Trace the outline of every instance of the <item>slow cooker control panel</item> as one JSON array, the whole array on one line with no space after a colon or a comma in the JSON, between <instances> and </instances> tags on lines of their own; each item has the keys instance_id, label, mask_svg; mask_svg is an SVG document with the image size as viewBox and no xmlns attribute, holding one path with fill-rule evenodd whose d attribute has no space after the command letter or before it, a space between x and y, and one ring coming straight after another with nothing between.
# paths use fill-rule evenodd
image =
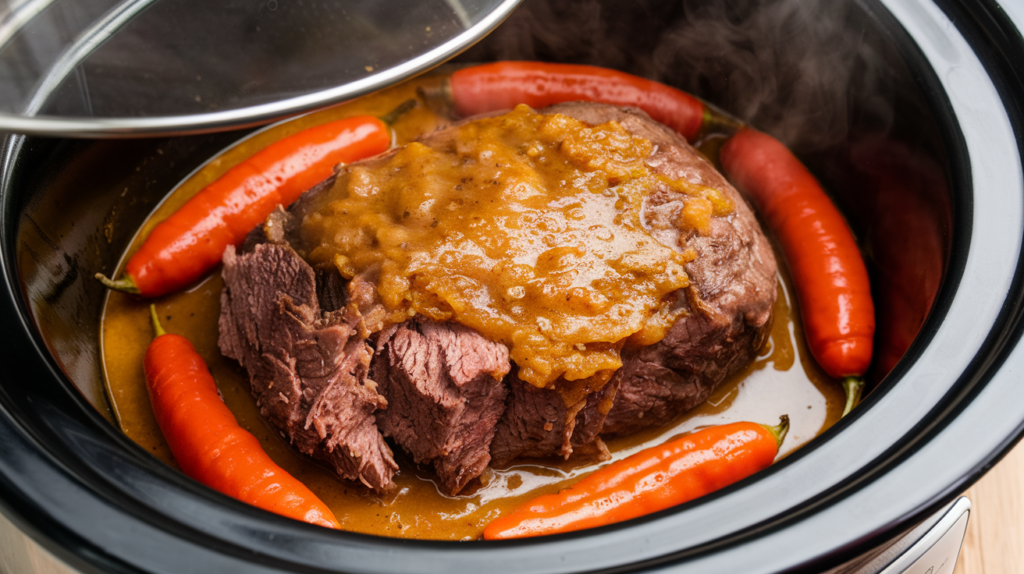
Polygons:
<instances>
[{"instance_id":1,"label":"slow cooker control panel","mask_svg":"<svg viewBox=\"0 0 1024 574\"><path fill-rule=\"evenodd\" d=\"M882 570L880 574L952 574L965 536L970 510L970 500L962 497L943 513L937 523L933 526L904 553Z\"/></svg>"}]
</instances>

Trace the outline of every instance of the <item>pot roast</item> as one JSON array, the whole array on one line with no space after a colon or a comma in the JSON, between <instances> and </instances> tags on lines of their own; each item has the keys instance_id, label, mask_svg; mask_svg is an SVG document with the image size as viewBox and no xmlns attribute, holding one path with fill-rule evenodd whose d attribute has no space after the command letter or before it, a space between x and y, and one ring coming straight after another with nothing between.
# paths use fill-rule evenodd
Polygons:
<instances>
[{"instance_id":1,"label":"pot roast","mask_svg":"<svg viewBox=\"0 0 1024 574\"><path fill-rule=\"evenodd\" d=\"M591 103L570 103L539 110L546 116L560 114L592 126L613 122L652 145L642 163L656 176L716 190L732 207L728 214L717 214L694 226L679 223L690 197L669 185L658 185L644 199L639 213L647 231L664 248L686 255L684 286L672 292L657 313L672 318L656 336L597 347L622 365L590 377L561 376L548 385L521 375L515 347L454 320L411 311L402 316L383 300L381 265L351 268L346 259L334 258L336 266L316 263L302 227L334 184L355 168L388 170L390 154L341 168L340 173L310 190L287 211L279 209L251 233L239 252L230 247L224 256L219 345L223 354L239 361L248 373L261 413L302 452L324 462L340 476L360 482L377 491L386 491L397 468L386 437L420 464L433 465L443 491L456 495L491 464L504 465L517 458L607 453L599 437L626 434L665 423L703 402L722 381L752 361L769 333L777 290L776 264L771 249L750 209L727 181L687 141L638 110ZM421 145L459 153L451 134L473 118L422 137Z\"/></svg>"}]
</instances>

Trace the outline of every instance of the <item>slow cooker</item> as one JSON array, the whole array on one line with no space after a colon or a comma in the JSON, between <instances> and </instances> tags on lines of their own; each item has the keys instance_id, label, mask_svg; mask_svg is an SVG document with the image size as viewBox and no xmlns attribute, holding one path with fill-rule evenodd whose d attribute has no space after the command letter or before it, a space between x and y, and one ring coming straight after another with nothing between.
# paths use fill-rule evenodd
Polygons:
<instances>
[{"instance_id":1,"label":"slow cooker","mask_svg":"<svg viewBox=\"0 0 1024 574\"><path fill-rule=\"evenodd\" d=\"M153 42L143 33L94 36L72 63L60 58L23 94L11 82L3 89L6 129L50 135L7 135L0 156L0 263L3 269L0 366L0 508L7 519L35 543L2 542L9 571L60 567L85 572L551 572L658 570L693 572L953 571L951 562L920 562L944 532L961 532L967 503L953 500L1016 443L1024 429L1024 393L1015 379L1024 368L1024 347L1018 347L1024 315L1021 250L1024 240L1024 182L1021 151L1024 49L1022 7L988 0L640 0L525 0L521 3L443 1L456 15L480 11L474 21L454 19L446 39L385 62L353 64L370 75L341 77L331 89L267 70L279 86L227 95L222 85L196 94L195 106L172 105L171 69L187 84L188 63L165 59L198 46ZM439 64L459 53L456 63L522 58L613 67L680 87L786 141L830 190L861 241L871 272L879 325L869 393L859 408L804 448L760 474L697 501L626 523L579 533L510 543L448 543L377 538L307 526L238 503L197 484L150 456L113 426L100 371L98 319L105 291L90 275L113 268L129 238L166 192L198 166L260 123L371 91ZM187 2L113 2L83 19L129 29L191 7L191 26L224 12L251 19L281 10L311 43L330 41L347 6L271 0L267 2L207 4L206 12ZM111 45L154 55L149 71L160 70L148 92L111 93L102 83L121 69ZM43 2L9 2L5 19L22 18L3 40L43 50L47 31L23 32L41 17L59 36L62 24ZM232 35L232 27L207 26L196 33ZM400 7L377 12L408 23ZM109 139L52 137L70 133L80 136L134 136ZM25 557L14 558L19 548L37 548Z\"/></svg>"}]
</instances>

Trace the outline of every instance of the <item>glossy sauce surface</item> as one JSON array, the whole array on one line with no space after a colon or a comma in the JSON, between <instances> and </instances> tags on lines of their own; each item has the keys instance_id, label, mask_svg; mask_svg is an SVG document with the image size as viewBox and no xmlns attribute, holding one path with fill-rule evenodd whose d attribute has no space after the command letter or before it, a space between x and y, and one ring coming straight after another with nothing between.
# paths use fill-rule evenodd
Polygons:
<instances>
[{"instance_id":1,"label":"glossy sauce surface","mask_svg":"<svg viewBox=\"0 0 1024 574\"><path fill-rule=\"evenodd\" d=\"M384 498L371 494L361 487L338 480L334 475L297 453L260 417L244 371L235 363L221 356L217 347L217 322L221 281L218 269L201 283L188 290L155 301L165 329L189 338L209 365L226 403L244 427L252 432L275 461L310 487L329 506L347 530L377 535L446 540L476 540L489 521L534 496L559 491L605 463L583 458L564 461L517 461L507 468L488 471L481 483L457 497L442 496L432 481L432 471L418 468L407 460L400 460L401 469L395 480L397 488ZM844 403L841 388L816 367L803 342L798 313L790 304L790 289L783 280L775 310L775 321L769 341L754 363L721 386L706 403L666 426L607 442L614 460L701 427L742 420L775 424L781 414L789 414L793 425L780 452L782 457L812 439L836 421ZM101 330L104 371L112 404L122 430L140 446L174 467L174 462L157 426L148 401L141 361L151 336L147 303L111 291L104 310ZM415 93L415 85L406 84L370 97L260 132L208 163L172 193L144 226L126 253L131 253L152 226L220 174L270 142L315 123L362 113L382 115ZM406 114L394 127L400 144L445 123L422 106Z\"/></svg>"},{"instance_id":2,"label":"glossy sauce surface","mask_svg":"<svg viewBox=\"0 0 1024 574\"><path fill-rule=\"evenodd\" d=\"M345 278L379 268L378 291L396 324L418 313L437 321L456 321L508 346L520 378L542 388L562 377L569 382L596 376L605 380L622 365L618 352L630 337L647 345L660 341L682 311L663 312L689 281L684 266L696 256L692 249L682 252L662 244L649 233L641 208L654 190L665 187L682 192L687 199L678 225L684 229L707 229L711 217L729 216L733 207L719 191L655 174L645 162L655 148L649 140L632 135L614 121L593 127L562 114L542 115L523 105L507 113L465 123L423 143L413 142L382 159L343 170L333 187L313 197L301 222L300 254L315 266L335 266Z\"/></svg>"}]
</instances>

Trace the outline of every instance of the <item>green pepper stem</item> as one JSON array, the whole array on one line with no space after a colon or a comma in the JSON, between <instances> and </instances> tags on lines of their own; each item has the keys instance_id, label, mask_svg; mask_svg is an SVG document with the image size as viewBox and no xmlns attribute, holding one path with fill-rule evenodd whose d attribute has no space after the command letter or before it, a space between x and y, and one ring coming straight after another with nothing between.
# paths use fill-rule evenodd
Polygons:
<instances>
[{"instance_id":1,"label":"green pepper stem","mask_svg":"<svg viewBox=\"0 0 1024 574\"><path fill-rule=\"evenodd\" d=\"M785 414L780 417L780 424L773 426L765 425L761 425L771 433L776 440L778 447L781 447L782 444L790 426L790 420L787 414Z\"/></svg>"},{"instance_id":2,"label":"green pepper stem","mask_svg":"<svg viewBox=\"0 0 1024 574\"><path fill-rule=\"evenodd\" d=\"M150 311L151 321L157 338L167 333L165 331L161 326L157 312L154 304L150 304Z\"/></svg>"},{"instance_id":3,"label":"green pepper stem","mask_svg":"<svg viewBox=\"0 0 1024 574\"><path fill-rule=\"evenodd\" d=\"M453 97L449 80L445 79L440 85L432 85L417 87L416 91L419 98L423 100L427 107L437 114L444 116L449 116L453 115Z\"/></svg>"},{"instance_id":4,"label":"green pepper stem","mask_svg":"<svg viewBox=\"0 0 1024 574\"><path fill-rule=\"evenodd\" d=\"M711 134L722 134L730 137L746 125L743 122L729 115L706 102L703 102L703 114L701 128L699 133L701 137Z\"/></svg>"},{"instance_id":5,"label":"green pepper stem","mask_svg":"<svg viewBox=\"0 0 1024 574\"><path fill-rule=\"evenodd\" d=\"M97 273L93 276L105 286L111 289L127 293L136 295L140 294L140 290L129 275L119 280L112 280L100 273Z\"/></svg>"},{"instance_id":6,"label":"green pepper stem","mask_svg":"<svg viewBox=\"0 0 1024 574\"><path fill-rule=\"evenodd\" d=\"M400 117L412 109L417 105L417 100L413 98L407 100L391 111L383 116L379 117L381 121L389 126L393 125Z\"/></svg>"},{"instance_id":7,"label":"green pepper stem","mask_svg":"<svg viewBox=\"0 0 1024 574\"><path fill-rule=\"evenodd\" d=\"M850 413L855 406L859 403L864 387L864 381L858 377L850 376L843 379L842 383L846 396L846 404L841 418Z\"/></svg>"}]
</instances>

